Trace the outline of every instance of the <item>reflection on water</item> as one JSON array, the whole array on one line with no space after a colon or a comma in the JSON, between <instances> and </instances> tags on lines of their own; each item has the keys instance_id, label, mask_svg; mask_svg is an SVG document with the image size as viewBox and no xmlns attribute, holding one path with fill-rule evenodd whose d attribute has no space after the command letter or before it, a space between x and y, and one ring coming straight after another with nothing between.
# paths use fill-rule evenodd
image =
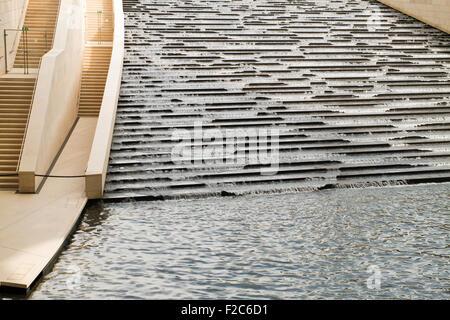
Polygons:
<instances>
[{"instance_id":1,"label":"reflection on water","mask_svg":"<svg viewBox=\"0 0 450 320\"><path fill-rule=\"evenodd\" d=\"M170 299L174 298L223 299L261 298L304 299L328 298L333 299L378 298L449 298L450 279L449 272L449 204L450 184L435 185L322 191L318 192L157 202L115 203L94 203L89 205L79 229L51 272L38 287L30 298L96 298L100 299L121 298Z\"/></svg>"}]
</instances>

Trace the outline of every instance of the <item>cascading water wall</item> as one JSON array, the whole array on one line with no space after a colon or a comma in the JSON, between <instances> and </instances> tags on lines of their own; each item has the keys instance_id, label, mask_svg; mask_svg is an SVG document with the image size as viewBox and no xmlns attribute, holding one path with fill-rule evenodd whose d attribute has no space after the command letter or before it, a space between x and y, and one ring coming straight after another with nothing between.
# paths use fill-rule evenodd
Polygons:
<instances>
[{"instance_id":1,"label":"cascading water wall","mask_svg":"<svg viewBox=\"0 0 450 320\"><path fill-rule=\"evenodd\" d=\"M450 181L449 151L450 143L449 107L450 97L450 39L448 35L374 0L298 1L216 1L124 0L126 43L123 79L105 194L106 198L134 198L155 199L374 186Z\"/></svg>"}]
</instances>

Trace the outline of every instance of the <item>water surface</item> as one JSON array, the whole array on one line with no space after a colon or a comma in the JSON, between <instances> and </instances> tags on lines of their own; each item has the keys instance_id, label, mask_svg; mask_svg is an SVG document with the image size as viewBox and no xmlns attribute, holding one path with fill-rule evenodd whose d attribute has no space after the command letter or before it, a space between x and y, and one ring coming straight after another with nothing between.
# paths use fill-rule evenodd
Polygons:
<instances>
[{"instance_id":1,"label":"water surface","mask_svg":"<svg viewBox=\"0 0 450 320\"><path fill-rule=\"evenodd\" d=\"M313 192L188 200L174 200L163 202L107 203L98 202L89 204L79 229L51 272L31 295L32 299L50 298L89 299L233 299L382 299L401 298L448 299L450 290L449 260L449 210L450 184L338 190Z\"/></svg>"}]
</instances>

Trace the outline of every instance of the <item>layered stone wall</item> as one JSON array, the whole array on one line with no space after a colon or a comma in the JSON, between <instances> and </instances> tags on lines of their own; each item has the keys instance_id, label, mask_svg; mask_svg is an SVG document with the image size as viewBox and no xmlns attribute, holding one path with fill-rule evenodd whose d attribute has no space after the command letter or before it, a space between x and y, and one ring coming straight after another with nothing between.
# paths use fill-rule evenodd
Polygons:
<instances>
[{"instance_id":1,"label":"layered stone wall","mask_svg":"<svg viewBox=\"0 0 450 320\"><path fill-rule=\"evenodd\" d=\"M16 29L20 27L23 19L24 13L24 9L26 6L27 0L0 0L0 75L5 72L5 63L4 36L3 29ZM14 51L13 47L14 47L15 37L10 37L7 42L7 46L9 51Z\"/></svg>"}]
</instances>

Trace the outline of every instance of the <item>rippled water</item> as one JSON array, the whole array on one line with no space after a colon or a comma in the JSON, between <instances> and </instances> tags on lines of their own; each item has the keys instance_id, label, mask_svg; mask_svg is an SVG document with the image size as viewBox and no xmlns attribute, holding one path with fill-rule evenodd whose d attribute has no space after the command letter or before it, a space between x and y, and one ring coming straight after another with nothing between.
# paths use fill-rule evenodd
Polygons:
<instances>
[{"instance_id":1,"label":"rippled water","mask_svg":"<svg viewBox=\"0 0 450 320\"><path fill-rule=\"evenodd\" d=\"M366 298L450 298L449 258L450 202L450 184L435 185L322 191L318 192L158 202L114 203L94 203L89 205L79 229L51 272L32 295L32 299L51 298L89 299L134 298L158 299L187 298L211 299L246 298L314 299L319 298L341 299ZM377 290L377 270L381 284Z\"/></svg>"}]
</instances>

